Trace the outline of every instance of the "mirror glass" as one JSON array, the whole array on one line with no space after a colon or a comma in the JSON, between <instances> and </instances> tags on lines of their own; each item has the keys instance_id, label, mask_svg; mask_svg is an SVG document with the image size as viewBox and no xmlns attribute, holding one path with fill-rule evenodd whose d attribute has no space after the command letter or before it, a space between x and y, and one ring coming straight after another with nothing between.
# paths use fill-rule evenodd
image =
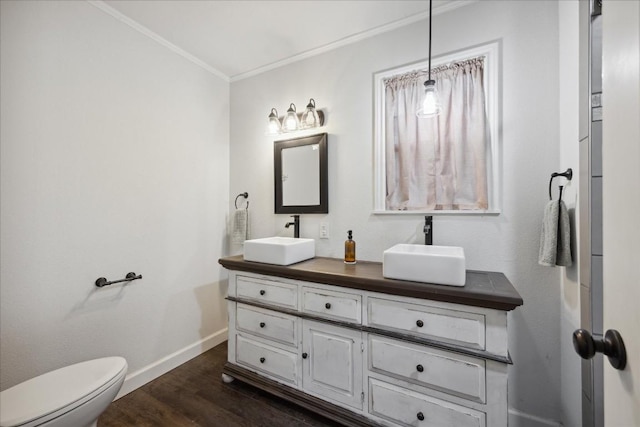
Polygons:
<instances>
[{"instance_id":1,"label":"mirror glass","mask_svg":"<svg viewBox=\"0 0 640 427\"><path fill-rule=\"evenodd\" d=\"M328 179L327 156L327 133L278 141L274 142L274 169L275 199L275 213L328 213Z\"/></svg>"}]
</instances>

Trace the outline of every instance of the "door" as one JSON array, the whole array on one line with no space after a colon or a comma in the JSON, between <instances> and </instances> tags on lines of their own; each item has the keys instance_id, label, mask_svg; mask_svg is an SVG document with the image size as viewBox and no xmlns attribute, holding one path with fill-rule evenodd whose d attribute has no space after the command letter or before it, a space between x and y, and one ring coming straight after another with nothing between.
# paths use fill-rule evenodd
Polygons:
<instances>
[{"instance_id":1,"label":"door","mask_svg":"<svg viewBox=\"0 0 640 427\"><path fill-rule=\"evenodd\" d=\"M308 392L325 397L339 404L362 409L364 400L363 389L363 349L362 332L304 319L303 324L303 389Z\"/></svg>"},{"instance_id":2,"label":"door","mask_svg":"<svg viewBox=\"0 0 640 427\"><path fill-rule=\"evenodd\" d=\"M603 148L603 217L604 271L604 329L614 329L620 332L627 350L627 367L622 371L613 369L605 359L604 365L604 383L605 427L633 427L640 426L640 311L638 307L640 300L640 66L640 1L608 0L604 3L603 24Z\"/></svg>"}]
</instances>

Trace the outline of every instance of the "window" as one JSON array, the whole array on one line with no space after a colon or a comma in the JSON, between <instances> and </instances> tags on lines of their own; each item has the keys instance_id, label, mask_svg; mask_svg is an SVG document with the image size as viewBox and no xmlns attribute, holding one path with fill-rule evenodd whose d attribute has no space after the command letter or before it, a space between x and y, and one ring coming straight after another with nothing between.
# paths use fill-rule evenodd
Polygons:
<instances>
[{"instance_id":1,"label":"window","mask_svg":"<svg viewBox=\"0 0 640 427\"><path fill-rule=\"evenodd\" d=\"M427 61L374 74L375 94L375 213L498 213L497 177L498 153L498 85L499 43L495 42L454 54L432 59L432 74L440 93L442 113L434 118L423 119L416 117L416 110L423 92L422 84L426 79Z\"/></svg>"}]
</instances>

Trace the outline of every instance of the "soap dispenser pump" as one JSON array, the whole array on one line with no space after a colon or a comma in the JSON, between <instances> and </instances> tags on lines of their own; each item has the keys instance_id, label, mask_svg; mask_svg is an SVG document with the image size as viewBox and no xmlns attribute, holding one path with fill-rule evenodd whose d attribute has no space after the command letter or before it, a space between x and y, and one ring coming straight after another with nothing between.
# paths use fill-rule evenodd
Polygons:
<instances>
[{"instance_id":1,"label":"soap dispenser pump","mask_svg":"<svg viewBox=\"0 0 640 427\"><path fill-rule=\"evenodd\" d=\"M352 237L352 230L348 230L348 238L345 242L345 249L344 264L356 264L356 243Z\"/></svg>"}]
</instances>

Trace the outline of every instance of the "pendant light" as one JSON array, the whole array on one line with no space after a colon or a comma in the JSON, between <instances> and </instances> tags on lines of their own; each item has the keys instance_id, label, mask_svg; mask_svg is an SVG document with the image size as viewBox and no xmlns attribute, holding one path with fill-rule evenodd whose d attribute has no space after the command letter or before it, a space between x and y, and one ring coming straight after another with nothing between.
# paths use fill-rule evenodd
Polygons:
<instances>
[{"instance_id":1,"label":"pendant light","mask_svg":"<svg viewBox=\"0 0 640 427\"><path fill-rule=\"evenodd\" d=\"M424 96L421 103L418 107L417 116L421 118L427 118L437 116L441 110L441 104L440 106L437 90L435 85L436 81L431 79L431 50L432 28L432 0L429 0L429 48L428 71L428 80L424 82Z\"/></svg>"}]
</instances>

